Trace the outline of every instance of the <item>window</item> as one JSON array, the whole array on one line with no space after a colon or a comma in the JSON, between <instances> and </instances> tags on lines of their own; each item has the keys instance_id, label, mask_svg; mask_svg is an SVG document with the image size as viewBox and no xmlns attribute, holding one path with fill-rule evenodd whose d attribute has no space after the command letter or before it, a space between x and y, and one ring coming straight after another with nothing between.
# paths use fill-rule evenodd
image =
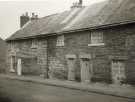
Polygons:
<instances>
[{"instance_id":1,"label":"window","mask_svg":"<svg viewBox=\"0 0 135 102\"><path fill-rule=\"evenodd\" d=\"M33 39L32 41L31 48L37 48L38 47L38 43L37 39Z\"/></svg>"},{"instance_id":2,"label":"window","mask_svg":"<svg viewBox=\"0 0 135 102\"><path fill-rule=\"evenodd\" d=\"M57 38L57 42L56 46L64 46L64 35L59 36Z\"/></svg>"},{"instance_id":3,"label":"window","mask_svg":"<svg viewBox=\"0 0 135 102\"><path fill-rule=\"evenodd\" d=\"M10 45L11 50L13 50L15 47L15 43L13 42L11 42Z\"/></svg>"},{"instance_id":4,"label":"window","mask_svg":"<svg viewBox=\"0 0 135 102\"><path fill-rule=\"evenodd\" d=\"M90 36L91 40L89 46L97 46L104 45L103 40L103 32L91 32L91 38Z\"/></svg>"},{"instance_id":5,"label":"window","mask_svg":"<svg viewBox=\"0 0 135 102\"><path fill-rule=\"evenodd\" d=\"M126 48L131 49L129 48L134 48L135 44L134 46L135 40L134 41L135 37L134 35L129 35L131 36L127 36L126 41Z\"/></svg>"}]
</instances>

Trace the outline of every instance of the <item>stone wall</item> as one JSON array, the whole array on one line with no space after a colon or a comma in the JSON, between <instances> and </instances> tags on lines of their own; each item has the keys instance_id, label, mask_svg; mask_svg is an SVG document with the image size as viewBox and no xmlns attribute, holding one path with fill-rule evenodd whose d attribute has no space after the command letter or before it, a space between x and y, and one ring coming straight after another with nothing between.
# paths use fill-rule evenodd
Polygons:
<instances>
[{"instance_id":1,"label":"stone wall","mask_svg":"<svg viewBox=\"0 0 135 102\"><path fill-rule=\"evenodd\" d=\"M38 43L38 48L36 49L31 49L31 40L24 40L16 41L14 51L16 52L18 49L23 52L23 51L28 52L28 54L32 53L36 58L37 62L37 66L39 66L40 74L44 73L49 74L49 77L54 79L56 79L54 78L67 80L68 75L68 71L67 60L65 56L70 54L76 56L75 63L75 77L76 81L80 81L80 71L81 69L80 64L80 60L79 56L85 54L91 55L92 57L89 62L92 62L93 73L92 77L92 81L96 81L111 82L112 78L111 74L112 74L111 66L112 60L124 60L126 64L126 75L127 79L125 79L125 82L135 82L135 67L134 69L135 61L135 39L134 41L135 25L126 25L101 29L96 30L104 33L104 41L105 45L103 46L88 46L89 43L90 45L90 31L85 31L67 34L63 35L65 36L65 45L63 46L56 46L57 36L51 36L46 38L42 38L42 39L37 38L39 42ZM10 56L11 52L11 49L8 49L8 53ZM126 59L122 58L126 57ZM31 66L33 66L32 63Z\"/></svg>"},{"instance_id":2,"label":"stone wall","mask_svg":"<svg viewBox=\"0 0 135 102\"><path fill-rule=\"evenodd\" d=\"M22 74L35 75L40 75L45 73L47 68L47 41L44 39L38 39L37 48L33 48L31 47L32 43L32 39L28 39L30 40L24 40L16 41L12 42L12 46L10 41L10 43L8 43L8 50L7 54L8 53L7 57L8 69L10 69L10 64L11 56L15 56L15 62L13 63L17 63L17 59L20 58L22 59L22 72L23 70ZM16 71L16 68L15 69Z\"/></svg>"},{"instance_id":3,"label":"stone wall","mask_svg":"<svg viewBox=\"0 0 135 102\"><path fill-rule=\"evenodd\" d=\"M134 58L135 60L135 41L133 35L134 37L135 31L135 26L134 24L130 24L128 25L111 28L110 29L105 31L106 35L106 42L108 45L107 44L107 49L109 49L109 55L118 56L127 56L126 61L125 59L126 69L126 75L127 79L125 80L126 84L127 82L130 83L135 83L135 69L134 67L135 63Z\"/></svg>"},{"instance_id":4,"label":"stone wall","mask_svg":"<svg viewBox=\"0 0 135 102\"><path fill-rule=\"evenodd\" d=\"M76 80L80 81L80 60L79 55L82 54L90 54L94 57L91 60L93 64L93 75L92 80L95 81L102 81L109 82L109 84L112 80L111 71L111 64L113 59L110 58L110 56L114 56L113 57L117 56L119 57L114 60L123 60L122 58L125 56L127 56L128 60L127 58L125 62L126 64L126 74L127 78L125 81L133 80L129 82L131 82L135 81L134 79L135 75L135 71L133 67L134 66L134 62L132 61L130 62L128 61L135 58L133 55L129 54L129 52L135 52L132 48L130 48L128 49L126 45L128 37L126 36L129 36L134 35L135 31L135 25L128 25L124 26L120 26L111 28L104 29L100 29L100 31L104 33L104 41L105 45L103 46L88 46L88 45L90 42L90 31L80 32L73 33L67 34L65 36L65 46L61 47L57 47L56 45L56 41L57 37L50 37L48 41L49 41L49 45L48 43L49 49L48 48L50 59L49 61L53 61L57 59L59 62L60 60L60 65L56 65L59 66L61 66L61 62L65 68L64 70L67 71L66 73L64 72L58 72L62 74L62 76L67 76L68 70L67 63L67 61L65 57L68 54L73 54L77 56L75 68ZM55 68L55 64L54 63L54 67L53 64L50 66ZM133 39L131 36L130 39ZM131 65L132 67L132 68L130 67Z\"/></svg>"},{"instance_id":5,"label":"stone wall","mask_svg":"<svg viewBox=\"0 0 135 102\"><path fill-rule=\"evenodd\" d=\"M62 63L63 63L63 67L64 65L65 67L66 74L65 72L58 72L62 75L67 76L68 70L67 63L67 59L64 57L69 54L73 54L77 56L75 66L75 75L76 81L80 81L80 60L79 55L82 54L91 54L95 56L95 58L91 60L93 61L94 73L93 80L97 79L101 81L105 80L109 80L110 78L110 74L107 73L110 72L110 66L106 56L107 54L106 48L104 46L102 47L89 47L88 45L90 42L90 32L88 31L84 32L82 32L69 34L65 35L65 46L61 47L56 46L56 41L57 37L49 38L48 49L49 47L48 51L49 51L48 55L52 57L51 58L49 61L51 61L51 62L56 59ZM55 68L55 64L53 67ZM61 69L63 68L58 67ZM62 66L61 65L57 65L60 66ZM64 78L67 79L67 77ZM52 67L53 63L51 66Z\"/></svg>"},{"instance_id":6,"label":"stone wall","mask_svg":"<svg viewBox=\"0 0 135 102\"><path fill-rule=\"evenodd\" d=\"M63 62L58 59L59 58L54 57L49 57L49 77L52 79L66 79L67 75L67 73L65 72L67 72L65 68L63 63L60 62Z\"/></svg>"}]
</instances>

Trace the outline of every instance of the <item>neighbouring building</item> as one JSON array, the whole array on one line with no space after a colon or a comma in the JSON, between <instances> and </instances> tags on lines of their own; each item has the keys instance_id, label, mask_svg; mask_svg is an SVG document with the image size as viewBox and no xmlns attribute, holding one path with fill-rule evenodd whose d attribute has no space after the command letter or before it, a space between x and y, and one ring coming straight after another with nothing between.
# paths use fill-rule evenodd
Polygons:
<instances>
[{"instance_id":1,"label":"neighbouring building","mask_svg":"<svg viewBox=\"0 0 135 102\"><path fill-rule=\"evenodd\" d=\"M6 42L2 39L0 37L0 73L5 73L6 71L6 66L7 68L6 63L6 51L7 47L6 46Z\"/></svg>"},{"instance_id":2,"label":"neighbouring building","mask_svg":"<svg viewBox=\"0 0 135 102\"><path fill-rule=\"evenodd\" d=\"M14 73L18 75L27 75L44 76L45 78L67 80L74 81L78 81L86 83L95 82L104 82L118 84L124 83L135 84L135 0L109 0L88 6L82 6L82 0L80 0L79 3L74 3L70 10L60 13L55 14L40 18L33 13L31 19L26 12L26 14L21 16L21 23L20 26L22 27L9 38L7 39L8 49L8 53L7 60L9 73Z\"/></svg>"}]
</instances>

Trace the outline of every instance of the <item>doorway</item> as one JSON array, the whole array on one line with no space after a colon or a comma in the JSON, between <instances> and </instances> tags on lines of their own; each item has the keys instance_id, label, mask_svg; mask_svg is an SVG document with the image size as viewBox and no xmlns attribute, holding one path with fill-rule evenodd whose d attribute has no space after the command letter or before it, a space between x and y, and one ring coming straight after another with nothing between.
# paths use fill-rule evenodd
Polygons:
<instances>
[{"instance_id":1,"label":"doorway","mask_svg":"<svg viewBox=\"0 0 135 102\"><path fill-rule=\"evenodd\" d=\"M71 54L67 55L66 56L67 61L68 73L68 80L71 81L75 81L75 76L76 78L75 71L75 67L76 59L76 55L71 55L73 54L69 55Z\"/></svg>"},{"instance_id":2,"label":"doorway","mask_svg":"<svg viewBox=\"0 0 135 102\"><path fill-rule=\"evenodd\" d=\"M89 83L91 78L91 72L90 69L91 71L90 66L90 60L85 58L84 57L81 61L81 81L85 83Z\"/></svg>"}]
</instances>

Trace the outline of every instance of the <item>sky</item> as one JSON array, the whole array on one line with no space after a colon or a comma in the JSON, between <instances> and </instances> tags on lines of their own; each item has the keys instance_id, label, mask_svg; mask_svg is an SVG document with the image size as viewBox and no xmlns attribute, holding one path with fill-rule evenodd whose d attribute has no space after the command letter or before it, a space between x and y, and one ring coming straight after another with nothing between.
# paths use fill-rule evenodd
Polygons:
<instances>
[{"instance_id":1,"label":"sky","mask_svg":"<svg viewBox=\"0 0 135 102\"><path fill-rule=\"evenodd\" d=\"M9 0L0 0L0 37L3 39L5 39L12 35L15 31L19 30L20 26L20 16L26 12L28 12L31 17L31 13L34 12L40 17L43 17L51 14L58 13L62 12L66 10L69 10L72 5L73 2L76 2L80 0L15 0L17 1ZM97 3L105 0L83 0L83 5L85 6L90 5L94 3Z\"/></svg>"}]
</instances>

